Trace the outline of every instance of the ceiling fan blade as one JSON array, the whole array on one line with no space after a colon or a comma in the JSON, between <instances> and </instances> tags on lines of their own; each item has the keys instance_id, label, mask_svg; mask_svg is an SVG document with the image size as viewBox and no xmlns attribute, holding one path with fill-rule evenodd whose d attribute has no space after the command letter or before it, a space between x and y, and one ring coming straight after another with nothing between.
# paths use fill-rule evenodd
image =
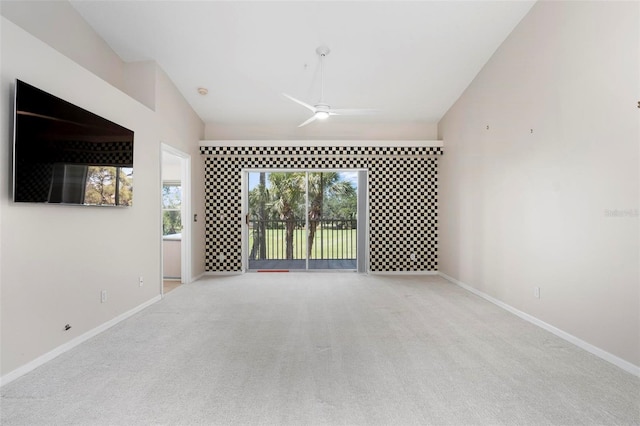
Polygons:
<instances>
[{"instance_id":1,"label":"ceiling fan blade","mask_svg":"<svg viewBox=\"0 0 640 426\"><path fill-rule=\"evenodd\" d=\"M285 93L282 93L282 95L296 103L297 103L302 106L309 109L310 110L314 113L316 112L316 109L312 106L291 96Z\"/></svg>"},{"instance_id":2,"label":"ceiling fan blade","mask_svg":"<svg viewBox=\"0 0 640 426\"><path fill-rule=\"evenodd\" d=\"M375 109L331 109L330 114L331 115L371 115L379 113L379 110Z\"/></svg>"},{"instance_id":3,"label":"ceiling fan blade","mask_svg":"<svg viewBox=\"0 0 640 426\"><path fill-rule=\"evenodd\" d=\"M316 115L314 115L302 123L298 126L299 128L307 125L308 124L309 124L317 119Z\"/></svg>"}]
</instances>

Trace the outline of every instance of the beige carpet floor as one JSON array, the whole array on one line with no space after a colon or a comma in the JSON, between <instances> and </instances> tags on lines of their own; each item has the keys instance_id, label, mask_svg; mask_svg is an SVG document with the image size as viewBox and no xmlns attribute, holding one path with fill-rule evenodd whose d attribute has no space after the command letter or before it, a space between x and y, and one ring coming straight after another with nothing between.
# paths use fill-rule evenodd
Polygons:
<instances>
[{"instance_id":1,"label":"beige carpet floor","mask_svg":"<svg viewBox=\"0 0 640 426\"><path fill-rule=\"evenodd\" d=\"M409 425L413 424L454 425L599 425L640 424L640 380L610 364L437 277L370 276L347 273L274 273L210 278L176 288L156 304L1 389L1 425Z\"/></svg>"}]
</instances>

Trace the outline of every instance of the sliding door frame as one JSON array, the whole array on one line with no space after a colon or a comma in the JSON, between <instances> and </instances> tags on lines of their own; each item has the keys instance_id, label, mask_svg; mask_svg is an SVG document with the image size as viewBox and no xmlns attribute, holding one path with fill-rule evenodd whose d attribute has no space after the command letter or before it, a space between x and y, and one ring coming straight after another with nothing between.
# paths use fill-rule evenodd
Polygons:
<instances>
[{"instance_id":1,"label":"sliding door frame","mask_svg":"<svg viewBox=\"0 0 640 426\"><path fill-rule=\"evenodd\" d=\"M272 172L281 172L290 173L299 172L312 173L335 172L356 172L358 176L357 201L357 246L356 273L368 273L369 259L369 202L368 169L358 168L333 168L329 169L307 168L242 168L241 173L242 211L242 230L241 234L242 242L242 272L256 272L249 269L249 242L248 227L246 222L249 212L249 178L249 173ZM332 269L309 269L309 256L305 257L305 269L295 271L309 271L344 272L347 270ZM306 212L309 208L308 189L308 179L305 179L306 194L305 198ZM308 233L308 215L305 215L306 228Z\"/></svg>"}]
</instances>

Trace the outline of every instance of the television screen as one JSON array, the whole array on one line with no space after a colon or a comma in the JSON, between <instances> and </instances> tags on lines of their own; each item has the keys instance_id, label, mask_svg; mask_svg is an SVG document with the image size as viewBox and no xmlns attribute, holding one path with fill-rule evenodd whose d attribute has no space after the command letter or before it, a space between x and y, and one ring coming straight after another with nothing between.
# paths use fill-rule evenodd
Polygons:
<instances>
[{"instance_id":1,"label":"television screen","mask_svg":"<svg viewBox=\"0 0 640 426\"><path fill-rule=\"evenodd\" d=\"M134 132L17 79L15 93L13 168L14 202L70 204L105 206L132 206L133 184L133 152Z\"/></svg>"}]
</instances>

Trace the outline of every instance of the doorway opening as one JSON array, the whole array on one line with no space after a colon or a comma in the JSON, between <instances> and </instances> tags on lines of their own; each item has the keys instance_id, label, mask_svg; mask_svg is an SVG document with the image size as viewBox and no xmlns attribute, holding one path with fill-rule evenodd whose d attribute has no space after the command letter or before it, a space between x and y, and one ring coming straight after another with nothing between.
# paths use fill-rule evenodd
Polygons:
<instances>
[{"instance_id":1,"label":"doorway opening","mask_svg":"<svg viewBox=\"0 0 640 426\"><path fill-rule=\"evenodd\" d=\"M180 285L191 282L191 223L189 219L191 215L190 196L190 155L163 143L161 149L161 189L162 201L161 210L162 218L161 241L162 253L162 277L161 294L167 293Z\"/></svg>"},{"instance_id":2,"label":"doorway opening","mask_svg":"<svg viewBox=\"0 0 640 426\"><path fill-rule=\"evenodd\" d=\"M366 257L364 249L366 245L366 171L356 170L308 170L282 171L270 169L266 170L250 170L243 173L245 217L245 225L243 229L243 269L251 271L332 270L366 272Z\"/></svg>"}]
</instances>

